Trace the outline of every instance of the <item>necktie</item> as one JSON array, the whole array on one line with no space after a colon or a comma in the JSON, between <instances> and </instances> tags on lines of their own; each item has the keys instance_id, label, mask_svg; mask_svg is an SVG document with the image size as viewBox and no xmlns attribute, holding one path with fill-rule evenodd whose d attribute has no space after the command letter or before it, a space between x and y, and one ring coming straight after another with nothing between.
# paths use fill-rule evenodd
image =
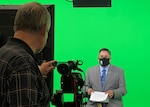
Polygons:
<instances>
[{"instance_id":1,"label":"necktie","mask_svg":"<svg viewBox=\"0 0 150 107\"><path fill-rule=\"evenodd\" d=\"M106 77L106 70L104 68L102 71L101 81L102 85L103 88L104 84Z\"/></svg>"}]
</instances>

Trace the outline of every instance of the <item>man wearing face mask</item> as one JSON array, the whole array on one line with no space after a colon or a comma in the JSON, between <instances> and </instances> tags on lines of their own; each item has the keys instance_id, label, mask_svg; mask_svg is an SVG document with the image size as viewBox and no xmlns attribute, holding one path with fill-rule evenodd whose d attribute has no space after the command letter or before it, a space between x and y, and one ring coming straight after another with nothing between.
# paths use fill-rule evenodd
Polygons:
<instances>
[{"instance_id":1,"label":"man wearing face mask","mask_svg":"<svg viewBox=\"0 0 150 107\"><path fill-rule=\"evenodd\" d=\"M126 88L124 74L123 69L122 69L111 64L110 65L111 54L110 50L106 48L103 48L99 50L98 60L100 64L95 66L88 69L86 77L85 84L82 89L84 94L86 94L90 96L92 92L97 91L101 92L105 92L108 93L108 97L107 102L99 102L101 103L94 102L89 100L87 103L86 107L100 107L98 106L107 107L123 107L123 103L122 96L123 96L127 93Z\"/></svg>"}]
</instances>

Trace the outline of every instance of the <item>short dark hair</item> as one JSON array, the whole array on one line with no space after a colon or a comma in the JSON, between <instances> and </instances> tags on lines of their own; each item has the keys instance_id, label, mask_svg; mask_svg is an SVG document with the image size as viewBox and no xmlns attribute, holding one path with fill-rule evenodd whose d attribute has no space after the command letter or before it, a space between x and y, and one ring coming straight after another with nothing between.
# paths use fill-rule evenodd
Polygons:
<instances>
[{"instance_id":1,"label":"short dark hair","mask_svg":"<svg viewBox=\"0 0 150 107\"><path fill-rule=\"evenodd\" d=\"M102 48L99 50L99 54L101 51L107 51L111 56L111 51L107 48Z\"/></svg>"}]
</instances>

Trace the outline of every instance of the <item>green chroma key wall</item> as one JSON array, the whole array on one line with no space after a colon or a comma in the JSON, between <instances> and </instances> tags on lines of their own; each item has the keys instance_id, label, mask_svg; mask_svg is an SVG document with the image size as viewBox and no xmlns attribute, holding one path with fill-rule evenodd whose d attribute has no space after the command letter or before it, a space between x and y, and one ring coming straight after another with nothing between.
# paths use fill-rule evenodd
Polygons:
<instances>
[{"instance_id":1,"label":"green chroma key wall","mask_svg":"<svg viewBox=\"0 0 150 107\"><path fill-rule=\"evenodd\" d=\"M150 43L150 0L112 0L112 8L73 8L73 3L65 0L35 0L43 4L55 4L55 19L54 52L55 59L58 61L67 61L71 59L77 60L78 58L84 62L83 66L78 66L83 69L86 74L86 69L98 63L97 56L98 58L98 52L100 48L105 47L109 48L112 52L112 58L111 63L116 65L124 69L128 93L123 98L125 107L150 107L149 99L150 93L149 94L150 88ZM22 4L26 2L33 1L33 0L0 0L0 4ZM54 91L61 88L59 83L61 75L55 69L54 78Z\"/></svg>"}]
</instances>

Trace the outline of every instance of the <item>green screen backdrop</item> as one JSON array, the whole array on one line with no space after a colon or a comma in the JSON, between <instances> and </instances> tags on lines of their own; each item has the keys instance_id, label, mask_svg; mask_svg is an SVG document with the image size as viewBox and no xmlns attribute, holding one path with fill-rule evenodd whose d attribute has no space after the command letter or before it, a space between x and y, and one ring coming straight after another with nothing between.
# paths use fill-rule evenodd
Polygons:
<instances>
[{"instance_id":1,"label":"green screen backdrop","mask_svg":"<svg viewBox=\"0 0 150 107\"><path fill-rule=\"evenodd\" d=\"M105 47L110 49L112 53L112 58L111 63L120 67L124 69L125 76L127 89L127 94L123 98L125 107L150 107L149 99L150 93L149 94L150 88L149 84L150 78L150 56L149 58L150 52L150 0L112 0L112 7L108 8L103 7L95 8L73 8L73 3L65 0L0 0L0 5L8 5L22 4L31 1L37 1L43 4L55 4L55 15L54 50L54 54L55 60L60 61L76 60L79 59L83 61L83 65L78 67L83 69L85 73L88 68L97 64L98 64L98 52L100 48ZM54 92L60 89L60 79L61 75L54 69Z\"/></svg>"}]
</instances>

